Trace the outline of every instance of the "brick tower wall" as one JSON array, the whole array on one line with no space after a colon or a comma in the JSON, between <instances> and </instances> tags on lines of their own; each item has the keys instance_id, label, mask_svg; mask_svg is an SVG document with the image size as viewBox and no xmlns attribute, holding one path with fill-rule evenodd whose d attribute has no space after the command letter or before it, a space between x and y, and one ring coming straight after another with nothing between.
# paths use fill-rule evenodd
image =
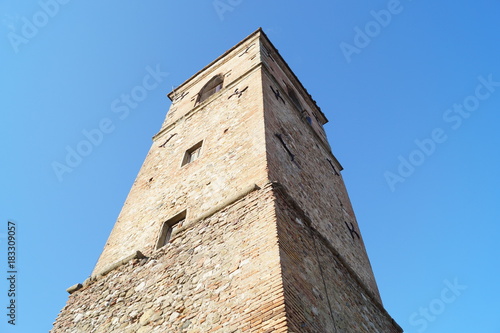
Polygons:
<instances>
[{"instance_id":1,"label":"brick tower wall","mask_svg":"<svg viewBox=\"0 0 500 333\"><path fill-rule=\"evenodd\" d=\"M250 193L235 203L194 224L178 234L169 244L146 259L134 259L72 294L56 321L52 333L124 333L179 332L202 333L216 332L229 333L252 332L288 332L284 303L279 256L273 188L268 186Z\"/></svg>"},{"instance_id":2,"label":"brick tower wall","mask_svg":"<svg viewBox=\"0 0 500 333\"><path fill-rule=\"evenodd\" d=\"M283 187L277 186L277 193L276 210L281 262L286 309L290 332L311 333L329 333L333 332L356 333L371 333L375 332L394 333L402 332L401 328L395 323L379 302L365 286L354 271L347 264L326 238L312 226L312 222L289 195Z\"/></svg>"},{"instance_id":3,"label":"brick tower wall","mask_svg":"<svg viewBox=\"0 0 500 333\"><path fill-rule=\"evenodd\" d=\"M314 228L320 232L340 254L366 285L377 300L381 302L378 290L360 231L340 172L341 167L331 152L321 125L321 112L289 71L284 63L273 53L269 56L263 55L263 87L266 129L267 155L270 181L276 181L282 184L311 219ZM297 107L287 93L287 86L295 91L300 103L302 110ZM279 91L279 98L274 92ZM351 233L350 228L356 231ZM281 139L275 135L280 135Z\"/></svg>"},{"instance_id":4,"label":"brick tower wall","mask_svg":"<svg viewBox=\"0 0 500 333\"><path fill-rule=\"evenodd\" d=\"M187 208L186 222L197 220L208 212L223 204L235 194L254 184L265 184L267 180L261 73L259 69L260 54L255 37L234 48L227 54L204 69L177 89L173 102L161 130L154 138L151 148L135 181L93 272L93 276L137 250L148 256L153 253L163 222ZM224 88L203 102L196 105L196 95L210 78L218 74L224 75ZM181 167L185 151L203 140L200 159ZM236 88L243 92L239 95L234 95Z\"/></svg>"},{"instance_id":5,"label":"brick tower wall","mask_svg":"<svg viewBox=\"0 0 500 333\"><path fill-rule=\"evenodd\" d=\"M219 332L226 333L255 332L321 333L325 332L383 332L396 333L401 331L383 308L363 242L340 172L341 166L332 154L322 127L326 119L263 33L258 30L168 94L173 103L139 173L90 279L81 286L70 289L71 295L55 323L52 332L183 332L196 333ZM156 245L164 223L186 209L186 220L175 230L168 244L158 249ZM224 88L198 104L197 94L214 75L224 76ZM198 159L183 166L185 151L202 141L201 152Z\"/></svg>"}]
</instances>

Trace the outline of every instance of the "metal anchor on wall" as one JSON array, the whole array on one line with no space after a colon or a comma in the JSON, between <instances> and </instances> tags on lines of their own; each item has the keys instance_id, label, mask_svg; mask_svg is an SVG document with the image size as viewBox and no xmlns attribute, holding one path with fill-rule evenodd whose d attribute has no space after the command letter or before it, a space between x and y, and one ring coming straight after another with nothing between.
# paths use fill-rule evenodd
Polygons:
<instances>
[{"instance_id":1,"label":"metal anchor on wall","mask_svg":"<svg viewBox=\"0 0 500 333\"><path fill-rule=\"evenodd\" d=\"M243 93L244 92L248 89L248 86L247 86L240 91L239 88L234 89L236 90L227 98L229 99L233 96L237 95L239 99Z\"/></svg>"}]
</instances>

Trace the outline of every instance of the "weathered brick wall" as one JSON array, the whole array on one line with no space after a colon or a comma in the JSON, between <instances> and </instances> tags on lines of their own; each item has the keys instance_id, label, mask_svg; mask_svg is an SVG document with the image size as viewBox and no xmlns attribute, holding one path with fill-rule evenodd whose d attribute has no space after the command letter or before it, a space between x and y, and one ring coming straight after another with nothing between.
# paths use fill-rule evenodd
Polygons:
<instances>
[{"instance_id":1,"label":"weathered brick wall","mask_svg":"<svg viewBox=\"0 0 500 333\"><path fill-rule=\"evenodd\" d=\"M273 194L269 186L249 194L245 198L205 219L191 225L175 236L171 243L155 252L147 259L136 259L116 269L90 285L70 295L67 305L62 310L51 333L73 333L182 332L197 333L220 332L224 333L245 332L287 332L278 248Z\"/></svg>"},{"instance_id":2,"label":"weathered brick wall","mask_svg":"<svg viewBox=\"0 0 500 333\"><path fill-rule=\"evenodd\" d=\"M341 167L331 152L321 125L326 120L262 32L257 31L185 82L169 95L174 101L133 186L93 273L94 279L72 294L57 320L52 332L184 332L195 333L218 332L287 332L292 333L353 332L401 332L382 307L371 268L340 172ZM187 210L186 220L165 247L155 249L163 223L183 210ZM200 104L196 104L196 94L216 74L224 74L224 88ZM185 151L203 140L200 158L182 167ZM147 258L134 260L103 275L114 264L135 251L141 251ZM292 86L304 110L298 110L285 91ZM356 233L351 233L348 228L351 223Z\"/></svg>"},{"instance_id":3,"label":"weathered brick wall","mask_svg":"<svg viewBox=\"0 0 500 333\"><path fill-rule=\"evenodd\" d=\"M152 146L129 194L93 273L96 274L136 249L148 255L153 251L163 223L181 211L187 208L187 220L193 220L221 204L250 184L265 184L267 181L261 74L258 68L254 68L259 55L257 42L251 40L231 51L227 57L219 60L178 88L180 94L189 92L185 97L172 105L167 120L159 134L155 137ZM208 80L218 72L232 74L224 80L224 88L196 107L192 99ZM203 139L201 154L198 160L181 167L185 151ZM241 91L247 87L241 95L232 95L237 87Z\"/></svg>"},{"instance_id":4,"label":"weathered brick wall","mask_svg":"<svg viewBox=\"0 0 500 333\"><path fill-rule=\"evenodd\" d=\"M353 271L346 264L326 239L312 227L312 222L287 194L285 189L277 190L277 221L286 308L290 332L305 333L329 333L333 332L356 333L398 333L402 331L382 307L378 300L373 298Z\"/></svg>"},{"instance_id":5,"label":"weathered brick wall","mask_svg":"<svg viewBox=\"0 0 500 333\"><path fill-rule=\"evenodd\" d=\"M341 167L333 156L318 129L319 124L317 119L313 117L310 125L305 117L313 113L319 114L312 101L303 97L306 93L301 91L300 86L296 81L293 86L307 114L298 110L287 95L285 83L290 86L294 81L279 58L275 55L271 61L269 57L263 57L267 65L263 71L263 86L265 117L267 161L270 181L277 181L284 185L312 219L315 227L339 252L380 301L379 293L358 225L340 172ZM280 90L280 97L276 97L275 91ZM350 233L351 224L356 233ZM276 134L281 135L282 143Z\"/></svg>"},{"instance_id":6,"label":"weathered brick wall","mask_svg":"<svg viewBox=\"0 0 500 333\"><path fill-rule=\"evenodd\" d=\"M241 42L237 45L229 50L176 88L169 95L173 102L172 106L168 112L162 128L167 127L175 121L192 110L196 102L197 94L210 79L216 75L221 74L224 76L224 88L233 92L237 87L241 91L245 86L239 86L240 79L246 75L250 70L261 62L261 56L259 40L260 35L256 34ZM214 96L212 98L219 98Z\"/></svg>"}]
</instances>

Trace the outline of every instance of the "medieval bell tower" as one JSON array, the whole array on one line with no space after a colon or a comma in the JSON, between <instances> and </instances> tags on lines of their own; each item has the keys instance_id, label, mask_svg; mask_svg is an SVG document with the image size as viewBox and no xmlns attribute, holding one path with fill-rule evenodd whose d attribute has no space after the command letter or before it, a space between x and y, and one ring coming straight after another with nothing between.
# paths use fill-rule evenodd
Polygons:
<instances>
[{"instance_id":1,"label":"medieval bell tower","mask_svg":"<svg viewBox=\"0 0 500 333\"><path fill-rule=\"evenodd\" d=\"M341 175L342 167L332 153L323 128L327 119L260 28L168 94L172 104L141 169L90 278L68 289L70 299L57 318L52 332L188 332L192 333L233 332L357 333L364 332L397 333L402 332L383 307L361 235Z\"/></svg>"}]
</instances>

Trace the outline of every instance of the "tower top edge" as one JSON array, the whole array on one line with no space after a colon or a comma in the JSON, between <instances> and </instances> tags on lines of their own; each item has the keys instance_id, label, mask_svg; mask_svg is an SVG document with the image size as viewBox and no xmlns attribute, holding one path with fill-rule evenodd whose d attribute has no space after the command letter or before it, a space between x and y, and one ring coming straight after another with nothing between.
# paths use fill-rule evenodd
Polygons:
<instances>
[{"instance_id":1,"label":"tower top edge","mask_svg":"<svg viewBox=\"0 0 500 333\"><path fill-rule=\"evenodd\" d=\"M265 37L265 38L270 44L269 38L265 34L261 26L259 28L246 37L242 40L226 51L221 55L212 61L194 74L174 89L170 92L167 95L171 101L174 92L180 89L191 81L209 68L216 63L228 55L233 51L248 41L259 35L259 34Z\"/></svg>"},{"instance_id":2,"label":"tower top edge","mask_svg":"<svg viewBox=\"0 0 500 333\"><path fill-rule=\"evenodd\" d=\"M258 36L262 40L271 47L273 51L277 54L279 59L284 65L289 72L293 76L300 86L306 93L320 114L321 118L323 118L323 123L327 123L328 121L327 117L307 90L292 70L279 51L271 41L264 31L262 27L260 27L215 59L194 74L170 92L167 95L171 101L175 92L180 90L187 85L197 77L207 70L216 63L227 56L236 49L254 38Z\"/></svg>"}]
</instances>

